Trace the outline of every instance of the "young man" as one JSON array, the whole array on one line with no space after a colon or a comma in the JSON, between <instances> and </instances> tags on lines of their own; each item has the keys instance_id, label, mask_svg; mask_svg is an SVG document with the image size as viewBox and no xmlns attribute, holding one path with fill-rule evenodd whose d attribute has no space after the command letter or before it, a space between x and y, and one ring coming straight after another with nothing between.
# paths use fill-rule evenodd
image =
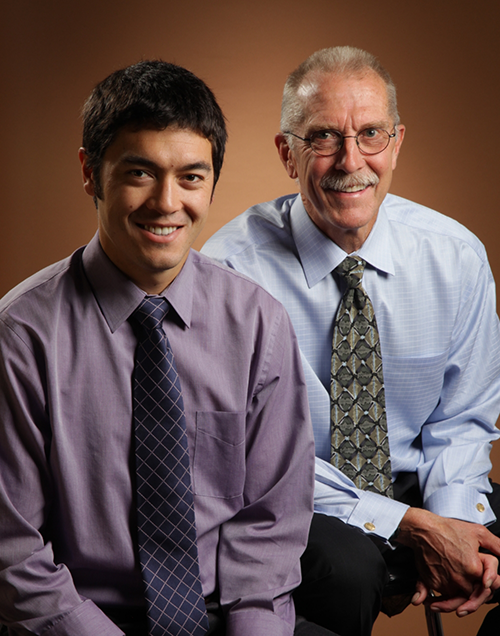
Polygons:
<instances>
[{"instance_id":1,"label":"young man","mask_svg":"<svg viewBox=\"0 0 500 636\"><path fill-rule=\"evenodd\" d=\"M300 581L299 557L305 546L312 508L313 446L305 387L293 331L284 309L256 284L189 249L205 222L222 163L226 138L224 117L207 85L185 69L159 61L143 62L112 74L96 87L84 107L83 146L79 152L85 189L97 206L98 231L89 244L68 258L41 271L11 291L0 304L0 620L11 634L43 634L47 636L192 635L211 633L245 636L285 636L293 633L295 620L291 591Z\"/></svg>"}]
</instances>

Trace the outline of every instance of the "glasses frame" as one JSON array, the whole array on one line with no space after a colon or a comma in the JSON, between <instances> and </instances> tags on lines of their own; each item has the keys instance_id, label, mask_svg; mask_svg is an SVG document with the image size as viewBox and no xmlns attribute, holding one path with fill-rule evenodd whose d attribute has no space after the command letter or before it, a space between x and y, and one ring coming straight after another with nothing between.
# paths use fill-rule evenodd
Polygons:
<instances>
[{"instance_id":1,"label":"glasses frame","mask_svg":"<svg viewBox=\"0 0 500 636\"><path fill-rule=\"evenodd\" d=\"M307 143L311 149L316 155L326 157L333 156L342 150L345 139L352 138L356 140L356 144L361 154L369 156L377 155L386 150L389 145L392 138L396 137L397 132L395 127L393 127L393 133L390 133L385 129L374 126L365 128L356 135L342 135L337 131L333 129L326 129L315 131L315 133L330 132L338 134L341 138L341 145L334 153L324 154L315 150L312 146L311 138L303 138L296 134L290 131L286 131L282 134L291 135ZM375 128L384 132L389 136L385 147L375 152L366 152L360 147L358 139L359 135L370 128Z\"/></svg>"}]
</instances>

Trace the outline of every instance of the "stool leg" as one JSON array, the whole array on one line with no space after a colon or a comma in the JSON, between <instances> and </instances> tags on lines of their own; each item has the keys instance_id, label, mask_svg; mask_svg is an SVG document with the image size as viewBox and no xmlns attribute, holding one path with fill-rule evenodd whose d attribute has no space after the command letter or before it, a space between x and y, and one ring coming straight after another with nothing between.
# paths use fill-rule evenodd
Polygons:
<instances>
[{"instance_id":1,"label":"stool leg","mask_svg":"<svg viewBox=\"0 0 500 636\"><path fill-rule=\"evenodd\" d=\"M425 606L425 614L428 632L428 636L444 636L441 617L440 613L432 612L428 606Z\"/></svg>"}]
</instances>

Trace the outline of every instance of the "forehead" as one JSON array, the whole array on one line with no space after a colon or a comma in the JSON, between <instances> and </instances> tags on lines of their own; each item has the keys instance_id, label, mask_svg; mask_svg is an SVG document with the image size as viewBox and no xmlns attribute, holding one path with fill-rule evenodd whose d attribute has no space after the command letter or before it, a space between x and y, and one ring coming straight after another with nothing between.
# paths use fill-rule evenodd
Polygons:
<instances>
[{"instance_id":1,"label":"forehead","mask_svg":"<svg viewBox=\"0 0 500 636\"><path fill-rule=\"evenodd\" d=\"M203 161L212 165L212 147L210 142L207 138L192 130L173 126L169 126L163 129L158 129L150 127L144 128L139 128L132 126L125 126L119 130L112 142L105 152L104 161L118 162L123 160L127 160L129 156L137 156L160 164L164 162L170 163L177 160L184 162L188 160Z\"/></svg>"},{"instance_id":2,"label":"forehead","mask_svg":"<svg viewBox=\"0 0 500 636\"><path fill-rule=\"evenodd\" d=\"M353 75L342 75L321 73L309 79L305 85L299 89L304 92L304 127L309 130L321 128L334 128L339 130L352 129L359 130L364 127L377 124L392 125L389 113L389 106L386 86L383 80L373 71L367 71L361 74Z\"/></svg>"}]
</instances>

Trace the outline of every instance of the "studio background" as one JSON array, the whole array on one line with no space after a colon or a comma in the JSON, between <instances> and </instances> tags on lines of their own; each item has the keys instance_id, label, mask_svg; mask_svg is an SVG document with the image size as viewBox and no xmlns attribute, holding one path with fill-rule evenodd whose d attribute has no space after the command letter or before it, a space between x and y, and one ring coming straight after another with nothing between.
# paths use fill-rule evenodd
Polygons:
<instances>
[{"instance_id":1,"label":"studio background","mask_svg":"<svg viewBox=\"0 0 500 636\"><path fill-rule=\"evenodd\" d=\"M400 115L407 131L391 191L433 208L462 222L485 243L496 281L500 281L499 159L500 127L498 122L500 50L498 40L500 10L497 0L396 2L392 0L306 0L220 0L187 2L112 0L82 3L71 0L2 0L0 7L1 130L0 295L37 270L66 256L91 239L97 224L91 199L83 193L77 153L81 140L80 107L94 85L112 71L143 59L160 58L185 66L205 80L214 91L226 115L230 135L225 164L207 225L194 246L199 249L211 234L250 205L297 190L278 159L272 137L278 131L282 87L288 73L316 49L336 45L355 45L376 54L390 72L397 86ZM425 633L423 610L411 608L399 617L378 619L373 636L416 636ZM483 611L460 621L455 616L444 616L446 636L474 636ZM494 478L500 480L500 441L493 450Z\"/></svg>"}]
</instances>

